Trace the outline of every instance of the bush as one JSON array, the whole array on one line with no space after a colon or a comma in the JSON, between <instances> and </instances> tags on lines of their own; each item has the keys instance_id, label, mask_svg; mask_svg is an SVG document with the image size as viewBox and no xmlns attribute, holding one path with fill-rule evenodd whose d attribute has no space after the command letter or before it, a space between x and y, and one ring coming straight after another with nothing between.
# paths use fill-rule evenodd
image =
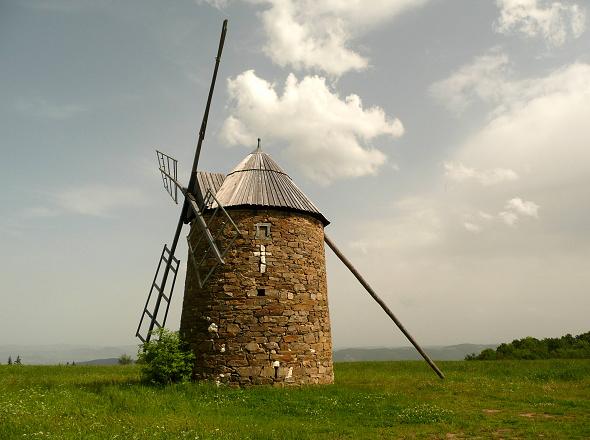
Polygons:
<instances>
[{"instance_id":1,"label":"bush","mask_svg":"<svg viewBox=\"0 0 590 440\"><path fill-rule=\"evenodd\" d=\"M186 349L179 336L179 332L174 332L161 328L153 333L153 339L143 344L138 353L138 364L140 364L142 379L145 381L156 384L166 384L178 382L190 381L195 355Z\"/></svg>"},{"instance_id":2,"label":"bush","mask_svg":"<svg viewBox=\"0 0 590 440\"><path fill-rule=\"evenodd\" d=\"M527 337L507 343L500 344L495 350L487 349L483 351L478 355L470 355L466 356L465 360L502 360L523 359L527 360L550 359L558 358L565 359L590 359L590 331L573 337L570 333L560 338L546 338L541 340L531 337Z\"/></svg>"},{"instance_id":3,"label":"bush","mask_svg":"<svg viewBox=\"0 0 590 440\"><path fill-rule=\"evenodd\" d=\"M121 365L129 365L133 363L133 359L128 355L126 354L122 354L118 359L118 364Z\"/></svg>"}]
</instances>

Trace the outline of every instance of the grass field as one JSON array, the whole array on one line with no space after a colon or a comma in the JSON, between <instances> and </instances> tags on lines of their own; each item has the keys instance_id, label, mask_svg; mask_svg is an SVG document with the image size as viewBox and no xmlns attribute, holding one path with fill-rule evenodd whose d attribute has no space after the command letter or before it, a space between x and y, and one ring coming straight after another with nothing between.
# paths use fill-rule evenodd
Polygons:
<instances>
[{"instance_id":1,"label":"grass field","mask_svg":"<svg viewBox=\"0 0 590 440\"><path fill-rule=\"evenodd\" d=\"M207 384L184 384L160 388L139 384L136 366L97 367L67 366L0 366L0 439L315 439L430 438L434 439L501 438L590 439L590 360L554 361L442 362L440 366L448 378L442 382L421 362L374 362L336 364L336 385L298 388L271 388L230 389Z\"/></svg>"}]
</instances>

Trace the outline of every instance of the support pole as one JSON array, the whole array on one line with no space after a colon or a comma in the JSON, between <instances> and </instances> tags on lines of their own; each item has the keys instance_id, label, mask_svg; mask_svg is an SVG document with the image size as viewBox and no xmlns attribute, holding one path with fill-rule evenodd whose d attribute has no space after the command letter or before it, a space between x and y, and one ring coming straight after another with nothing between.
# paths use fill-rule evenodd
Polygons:
<instances>
[{"instance_id":1,"label":"support pole","mask_svg":"<svg viewBox=\"0 0 590 440\"><path fill-rule=\"evenodd\" d=\"M342 253L336 246L328 236L324 235L324 240L325 242L343 263L352 273L371 296L380 306L393 321L401 331L421 355L424 359L440 378L444 380L444 375L428 355L423 350L389 308L376 293L352 264Z\"/></svg>"}]
</instances>

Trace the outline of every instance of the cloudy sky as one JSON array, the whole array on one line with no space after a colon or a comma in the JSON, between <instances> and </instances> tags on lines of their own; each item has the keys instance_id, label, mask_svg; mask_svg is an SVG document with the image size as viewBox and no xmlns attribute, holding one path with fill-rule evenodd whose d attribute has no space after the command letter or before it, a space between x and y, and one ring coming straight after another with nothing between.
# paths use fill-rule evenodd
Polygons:
<instances>
[{"instance_id":1,"label":"cloudy sky","mask_svg":"<svg viewBox=\"0 0 590 440\"><path fill-rule=\"evenodd\" d=\"M0 344L133 344L134 332L163 243L172 240L178 212L161 186L154 149L159 147L179 160L182 178L189 172L223 18L229 18L229 29L201 163L204 170L227 172L255 146L256 137L333 223L326 230L422 344L490 343L528 336L544 337L587 331L590 306L590 4L585 0L222 0L180 1L0 0L0 148L3 166L0 181ZM327 249L330 304L335 346L399 346L407 341ZM176 288L169 326L177 329L184 280ZM183 239L177 257L186 262L186 246Z\"/></svg>"}]
</instances>

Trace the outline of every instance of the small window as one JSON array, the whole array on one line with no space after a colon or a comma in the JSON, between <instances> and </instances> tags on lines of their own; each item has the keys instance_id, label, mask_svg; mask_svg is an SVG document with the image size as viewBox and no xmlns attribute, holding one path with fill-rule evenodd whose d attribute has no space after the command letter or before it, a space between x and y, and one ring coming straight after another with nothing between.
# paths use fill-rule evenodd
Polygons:
<instances>
[{"instance_id":1,"label":"small window","mask_svg":"<svg viewBox=\"0 0 590 440\"><path fill-rule=\"evenodd\" d=\"M269 223L259 223L255 225L256 229L256 239L269 239L271 236L271 224Z\"/></svg>"},{"instance_id":2,"label":"small window","mask_svg":"<svg viewBox=\"0 0 590 440\"><path fill-rule=\"evenodd\" d=\"M265 289L261 288L263 289L257 289L257 296L265 296Z\"/></svg>"}]
</instances>

